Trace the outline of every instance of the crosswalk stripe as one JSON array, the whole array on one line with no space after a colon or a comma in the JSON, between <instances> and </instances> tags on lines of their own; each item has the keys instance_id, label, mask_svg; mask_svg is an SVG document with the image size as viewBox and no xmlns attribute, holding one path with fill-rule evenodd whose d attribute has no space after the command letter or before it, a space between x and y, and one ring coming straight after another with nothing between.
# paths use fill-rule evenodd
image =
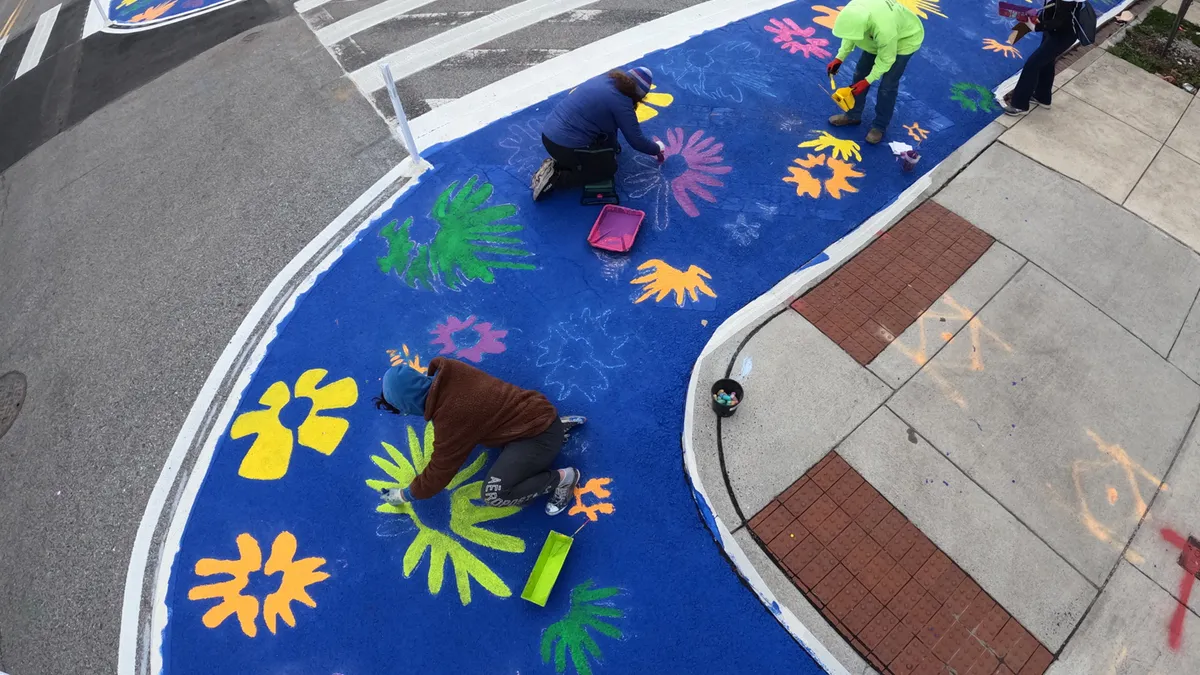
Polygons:
<instances>
[{"instance_id":1,"label":"crosswalk stripe","mask_svg":"<svg viewBox=\"0 0 1200 675\"><path fill-rule=\"evenodd\" d=\"M14 78L18 78L36 66L40 61L55 21L61 8L61 3L43 13L38 20Z\"/></svg>"},{"instance_id":2,"label":"crosswalk stripe","mask_svg":"<svg viewBox=\"0 0 1200 675\"><path fill-rule=\"evenodd\" d=\"M359 12L316 31L316 36L323 46L328 46L334 44L366 29L435 1L436 0L386 0L386 1Z\"/></svg>"},{"instance_id":3,"label":"crosswalk stripe","mask_svg":"<svg viewBox=\"0 0 1200 675\"><path fill-rule=\"evenodd\" d=\"M294 4L294 9L299 13L303 13L325 4L331 0L300 0Z\"/></svg>"},{"instance_id":4,"label":"crosswalk stripe","mask_svg":"<svg viewBox=\"0 0 1200 675\"><path fill-rule=\"evenodd\" d=\"M395 79L400 80L462 52L476 47L554 16L592 4L595 0L526 0L449 30L411 46L388 55L348 74L361 91L369 93L383 88L384 84L379 66L385 63L389 65Z\"/></svg>"},{"instance_id":5,"label":"crosswalk stripe","mask_svg":"<svg viewBox=\"0 0 1200 675\"><path fill-rule=\"evenodd\" d=\"M88 2L88 10L82 32L81 39L89 36L99 31L105 26L105 21L104 17L100 11L98 3L104 0L83 0Z\"/></svg>"},{"instance_id":6,"label":"crosswalk stripe","mask_svg":"<svg viewBox=\"0 0 1200 675\"><path fill-rule=\"evenodd\" d=\"M791 0L708 0L598 40L489 84L412 119L411 126L418 147L426 148L458 138L545 99L548 94L568 89L617 65L658 49L667 49L682 43L694 36L786 4Z\"/></svg>"}]
</instances>

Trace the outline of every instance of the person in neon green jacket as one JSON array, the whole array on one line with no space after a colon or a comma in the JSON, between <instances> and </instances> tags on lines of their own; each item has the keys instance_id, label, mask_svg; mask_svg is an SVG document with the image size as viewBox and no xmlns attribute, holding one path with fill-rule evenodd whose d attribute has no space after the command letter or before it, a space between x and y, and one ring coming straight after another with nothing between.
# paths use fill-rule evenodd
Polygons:
<instances>
[{"instance_id":1,"label":"person in neon green jacket","mask_svg":"<svg viewBox=\"0 0 1200 675\"><path fill-rule=\"evenodd\" d=\"M911 11L895 0L850 0L838 15L833 27L834 36L842 39L841 46L835 59L828 64L827 71L831 76L837 73L843 61L856 48L863 50L857 61L851 89L855 98L855 105L849 112L832 116L828 121L835 126L859 125L861 121L867 92L871 84L880 82L876 99L874 120L866 138L867 142L873 144L881 141L893 114L901 78L910 58L922 46L924 30L921 20Z\"/></svg>"}]
</instances>

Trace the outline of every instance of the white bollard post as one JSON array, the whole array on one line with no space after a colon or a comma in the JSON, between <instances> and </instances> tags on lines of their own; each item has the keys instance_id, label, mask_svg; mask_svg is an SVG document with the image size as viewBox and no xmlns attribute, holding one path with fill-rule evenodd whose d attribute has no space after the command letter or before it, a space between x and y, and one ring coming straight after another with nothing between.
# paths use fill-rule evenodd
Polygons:
<instances>
[{"instance_id":1,"label":"white bollard post","mask_svg":"<svg viewBox=\"0 0 1200 675\"><path fill-rule=\"evenodd\" d=\"M420 165L423 161L415 142L405 113L398 95L389 65L385 63L380 65L384 81L397 118L397 126L402 140L415 165Z\"/></svg>"}]
</instances>

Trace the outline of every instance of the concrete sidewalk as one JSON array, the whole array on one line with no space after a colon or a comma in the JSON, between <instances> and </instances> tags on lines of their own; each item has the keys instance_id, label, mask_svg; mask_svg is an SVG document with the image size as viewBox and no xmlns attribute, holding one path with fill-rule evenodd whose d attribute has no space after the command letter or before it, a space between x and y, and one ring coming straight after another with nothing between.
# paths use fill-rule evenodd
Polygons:
<instances>
[{"instance_id":1,"label":"concrete sidewalk","mask_svg":"<svg viewBox=\"0 0 1200 675\"><path fill-rule=\"evenodd\" d=\"M1185 92L1097 48L1061 76L1052 111L1040 108L1015 123L944 188L806 293L790 308L744 330L700 360L696 406L706 406L708 376L744 373L745 405L729 420L698 413L691 439L712 506L769 590L851 673L1179 673L1200 671L1200 598L1190 590L1199 569L1200 501L1200 430L1193 427L1200 403L1200 256L1200 102Z\"/></svg>"}]
</instances>

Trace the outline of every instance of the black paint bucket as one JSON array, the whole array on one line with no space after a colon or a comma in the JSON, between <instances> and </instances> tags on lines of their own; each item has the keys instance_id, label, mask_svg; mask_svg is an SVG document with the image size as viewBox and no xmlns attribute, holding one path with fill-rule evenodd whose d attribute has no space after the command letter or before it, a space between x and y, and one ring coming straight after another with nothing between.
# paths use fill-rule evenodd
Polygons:
<instances>
[{"instance_id":1,"label":"black paint bucket","mask_svg":"<svg viewBox=\"0 0 1200 675\"><path fill-rule=\"evenodd\" d=\"M711 390L712 397L711 404L714 411L719 417L729 417L733 415L744 399L744 391L741 385L737 381L730 379L721 379L713 384ZM736 395L737 403L733 405L726 405L720 402L716 399L717 393L723 390L727 394Z\"/></svg>"}]
</instances>

